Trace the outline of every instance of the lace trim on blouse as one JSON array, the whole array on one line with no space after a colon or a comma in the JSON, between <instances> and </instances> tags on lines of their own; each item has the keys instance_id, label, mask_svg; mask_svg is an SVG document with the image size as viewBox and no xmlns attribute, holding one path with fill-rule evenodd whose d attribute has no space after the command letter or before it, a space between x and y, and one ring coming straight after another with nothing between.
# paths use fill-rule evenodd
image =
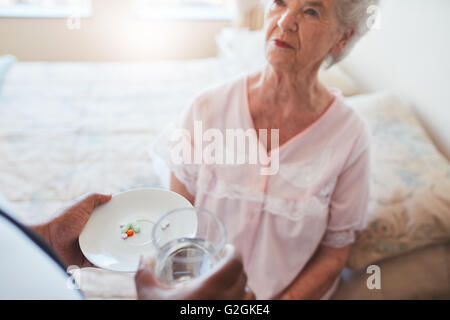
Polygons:
<instances>
[{"instance_id":1,"label":"lace trim on blouse","mask_svg":"<svg viewBox=\"0 0 450 320\"><path fill-rule=\"evenodd\" d=\"M337 248L342 248L346 246L355 242L355 231L351 229L347 230L341 231L336 231L328 230L325 235L323 241L322 239L322 244L332 247Z\"/></svg>"},{"instance_id":2,"label":"lace trim on blouse","mask_svg":"<svg viewBox=\"0 0 450 320\"><path fill-rule=\"evenodd\" d=\"M337 179L327 185L314 195L302 200L297 200L285 199L269 195L265 195L262 191L247 188L240 185L225 183L219 179L214 179L211 173L204 168L198 177L195 189L203 193L216 198L223 198L240 200L253 201L261 203L264 202L264 210L273 214L284 216L295 220L300 218L305 214L312 214L327 211L329 206L331 195L337 183Z\"/></svg>"},{"instance_id":3,"label":"lace trim on blouse","mask_svg":"<svg viewBox=\"0 0 450 320\"><path fill-rule=\"evenodd\" d=\"M170 151L173 143L170 142L166 135L160 135L164 141L160 141L152 145L150 152L152 158L158 158L168 165L169 168L174 174L185 186L188 192L193 195L200 191L203 193L216 198L222 198L242 200L264 203L264 210L268 212L286 217L295 220L300 218L304 214L324 212L328 209L331 195L336 185L337 179L327 185L314 195L302 200L295 200L279 198L269 195L265 195L262 191L244 187L236 184L225 183L219 179L215 179L210 171L198 165L178 165L172 161Z\"/></svg>"}]
</instances>

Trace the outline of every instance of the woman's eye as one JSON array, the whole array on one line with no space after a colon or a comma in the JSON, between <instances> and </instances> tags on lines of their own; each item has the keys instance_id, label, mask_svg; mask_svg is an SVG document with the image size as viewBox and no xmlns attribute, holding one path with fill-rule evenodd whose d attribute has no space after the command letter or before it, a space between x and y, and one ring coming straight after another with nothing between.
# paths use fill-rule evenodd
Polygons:
<instances>
[{"instance_id":1,"label":"woman's eye","mask_svg":"<svg viewBox=\"0 0 450 320\"><path fill-rule=\"evenodd\" d=\"M318 12L313 9L309 9L305 10L305 12L306 14L314 17L318 17L319 16Z\"/></svg>"},{"instance_id":2,"label":"woman's eye","mask_svg":"<svg viewBox=\"0 0 450 320\"><path fill-rule=\"evenodd\" d=\"M274 3L279 6L285 5L284 4L284 0L274 0Z\"/></svg>"}]
</instances>

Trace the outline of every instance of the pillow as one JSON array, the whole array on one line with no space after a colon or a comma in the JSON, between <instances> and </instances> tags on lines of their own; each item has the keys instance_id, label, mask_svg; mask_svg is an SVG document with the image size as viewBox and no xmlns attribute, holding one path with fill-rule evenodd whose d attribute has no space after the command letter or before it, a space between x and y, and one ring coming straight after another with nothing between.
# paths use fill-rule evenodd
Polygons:
<instances>
[{"instance_id":1,"label":"pillow","mask_svg":"<svg viewBox=\"0 0 450 320\"><path fill-rule=\"evenodd\" d=\"M328 87L332 87L339 88L342 92L343 95L348 97L356 95L362 93L361 88L357 84L355 80L348 74L338 65L335 65L328 69L321 69L319 72L319 79L322 83Z\"/></svg>"},{"instance_id":2,"label":"pillow","mask_svg":"<svg viewBox=\"0 0 450 320\"><path fill-rule=\"evenodd\" d=\"M241 64L241 71L251 71L265 64L266 63L265 54L265 40L264 31L252 31L242 28L233 28L224 28L216 38L218 56L223 59L227 59L230 64ZM328 69L321 69L319 73L319 79L325 86L339 88L342 92L344 96L350 96L355 95L361 92L360 88L352 78L338 65Z\"/></svg>"},{"instance_id":3,"label":"pillow","mask_svg":"<svg viewBox=\"0 0 450 320\"><path fill-rule=\"evenodd\" d=\"M265 51L264 32L259 30L257 31L250 31L249 29L228 27L229 28L223 28L216 38L217 51L219 58L226 59L232 61L241 61L252 66L259 66L265 63Z\"/></svg>"},{"instance_id":4,"label":"pillow","mask_svg":"<svg viewBox=\"0 0 450 320\"><path fill-rule=\"evenodd\" d=\"M359 269L373 263L433 244L442 244L450 241L450 164L437 150L412 112L400 99L388 93L376 93L347 98L347 103L366 120L371 132L371 195L366 228L357 234L356 241L351 249L348 265L350 269Z\"/></svg>"}]
</instances>

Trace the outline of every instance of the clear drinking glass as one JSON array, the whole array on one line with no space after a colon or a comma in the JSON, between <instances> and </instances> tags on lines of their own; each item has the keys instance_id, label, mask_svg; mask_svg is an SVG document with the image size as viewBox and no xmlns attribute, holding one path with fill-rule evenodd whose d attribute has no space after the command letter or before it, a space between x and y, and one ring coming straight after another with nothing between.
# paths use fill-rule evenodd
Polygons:
<instances>
[{"instance_id":1,"label":"clear drinking glass","mask_svg":"<svg viewBox=\"0 0 450 320\"><path fill-rule=\"evenodd\" d=\"M182 208L170 211L161 217L155 224L152 230L152 239L155 249L156 254L155 269L155 274L158 280L169 285L176 285L197 277L207 274L219 260L219 255L225 245L226 239L226 229L222 221L214 214L204 209L194 208Z\"/></svg>"}]
</instances>

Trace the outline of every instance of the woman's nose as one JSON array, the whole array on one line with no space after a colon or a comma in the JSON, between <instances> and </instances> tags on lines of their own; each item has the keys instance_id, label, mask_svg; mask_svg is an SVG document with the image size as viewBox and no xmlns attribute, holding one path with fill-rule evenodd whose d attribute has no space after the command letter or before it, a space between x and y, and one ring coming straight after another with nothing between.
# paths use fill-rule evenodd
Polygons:
<instances>
[{"instance_id":1,"label":"woman's nose","mask_svg":"<svg viewBox=\"0 0 450 320\"><path fill-rule=\"evenodd\" d=\"M296 20L296 15L290 12L292 11L288 10L279 18L278 22L278 26L284 31L291 31L295 32L298 31L298 24Z\"/></svg>"}]
</instances>

